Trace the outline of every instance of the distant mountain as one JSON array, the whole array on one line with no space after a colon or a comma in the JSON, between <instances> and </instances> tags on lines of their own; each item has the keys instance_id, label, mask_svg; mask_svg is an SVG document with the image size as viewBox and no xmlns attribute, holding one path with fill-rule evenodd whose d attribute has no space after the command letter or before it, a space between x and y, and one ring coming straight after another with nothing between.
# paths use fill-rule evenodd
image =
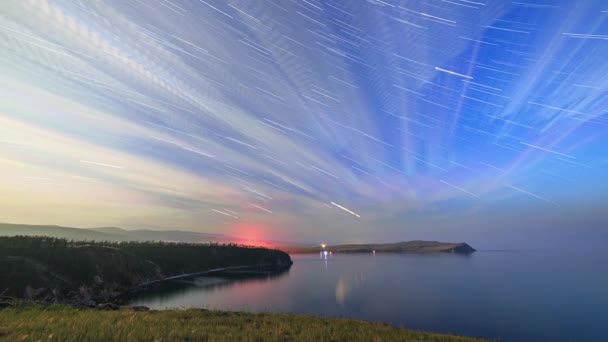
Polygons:
<instances>
[{"instance_id":1,"label":"distant mountain","mask_svg":"<svg viewBox=\"0 0 608 342\"><path fill-rule=\"evenodd\" d=\"M85 240L108 241L125 241L118 236L104 232L85 229L47 225L34 225L14 224L0 223L0 236L14 236L18 235L29 236L48 236L64 238L74 240Z\"/></svg>"},{"instance_id":2,"label":"distant mountain","mask_svg":"<svg viewBox=\"0 0 608 342\"><path fill-rule=\"evenodd\" d=\"M87 230L92 230L104 233L112 234L123 235L127 231L123 229L115 227L102 227L98 228L91 228Z\"/></svg>"},{"instance_id":3,"label":"distant mountain","mask_svg":"<svg viewBox=\"0 0 608 342\"><path fill-rule=\"evenodd\" d=\"M181 231L167 231L141 230L129 230L113 227L107 227L87 229L46 225L32 225L0 223L0 236L14 236L18 235L29 236L49 236L75 240L114 241L165 241L188 242L238 242L239 239L220 234L215 234Z\"/></svg>"},{"instance_id":4,"label":"distant mountain","mask_svg":"<svg viewBox=\"0 0 608 342\"><path fill-rule=\"evenodd\" d=\"M219 234L202 233L186 231L159 231L143 229L135 230L128 230L112 227L105 227L103 228L97 228L89 229L94 231L122 236L126 238L141 240L164 241L195 242L206 242L210 241L221 242L235 241L236 239L225 235Z\"/></svg>"},{"instance_id":5,"label":"distant mountain","mask_svg":"<svg viewBox=\"0 0 608 342\"><path fill-rule=\"evenodd\" d=\"M143 229L133 230L127 230L115 227L104 227L87 229L47 225L32 225L0 223L0 236L14 236L18 235L29 236L51 236L70 240L107 241L117 242L122 241L166 241L195 243L200 242L214 242L225 243L230 242L248 244L248 242L238 238L220 234L203 233L186 231L160 231ZM477 251L465 243L451 243L432 241L416 241L380 244L348 244L327 246L326 250L342 253L371 253L375 251L381 253L449 253L468 254ZM266 241L266 245L291 253L317 253L322 250L319 246L315 246L276 241Z\"/></svg>"},{"instance_id":6,"label":"distant mountain","mask_svg":"<svg viewBox=\"0 0 608 342\"><path fill-rule=\"evenodd\" d=\"M451 243L432 241L425 241L417 240L411 241L394 243L378 244L351 244L328 246L324 250L340 253L371 253L374 251L380 253L417 253L421 254L430 253L446 253L469 254L477 251L466 243ZM292 253L319 253L323 249L319 246L313 247L284 247L279 249Z\"/></svg>"}]
</instances>

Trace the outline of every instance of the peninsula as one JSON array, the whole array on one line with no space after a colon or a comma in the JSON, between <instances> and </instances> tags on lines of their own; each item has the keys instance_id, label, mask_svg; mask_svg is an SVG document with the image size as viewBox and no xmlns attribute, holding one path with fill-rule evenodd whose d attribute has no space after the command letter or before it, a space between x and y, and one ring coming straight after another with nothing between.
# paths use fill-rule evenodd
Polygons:
<instances>
[{"instance_id":1,"label":"peninsula","mask_svg":"<svg viewBox=\"0 0 608 342\"><path fill-rule=\"evenodd\" d=\"M278 272L288 269L292 264L292 260L286 252L259 247L216 243L196 244L165 242L105 242L71 241L64 239L48 237L14 236L12 237L0 237L0 294L21 298L73 304L92 307L96 304L114 300L124 294L145 285L157 283L164 280L210 273L227 269L252 270L263 272Z\"/></svg>"},{"instance_id":2,"label":"peninsula","mask_svg":"<svg viewBox=\"0 0 608 342\"><path fill-rule=\"evenodd\" d=\"M324 250L330 251L333 253L371 253L375 252L380 253L414 253L418 254L443 253L470 254L477 251L466 243L451 243L432 241L426 241L416 240L412 241L394 243L374 244L348 244L327 246L324 248L320 246L308 247L304 246L289 246L279 248L290 253L298 254L311 253L318 253Z\"/></svg>"}]
</instances>

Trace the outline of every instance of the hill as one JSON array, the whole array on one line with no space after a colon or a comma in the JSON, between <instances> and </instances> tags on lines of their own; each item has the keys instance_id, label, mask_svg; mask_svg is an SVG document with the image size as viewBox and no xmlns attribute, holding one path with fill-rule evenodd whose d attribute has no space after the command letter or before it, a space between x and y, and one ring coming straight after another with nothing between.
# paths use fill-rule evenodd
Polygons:
<instances>
[{"instance_id":1,"label":"hill","mask_svg":"<svg viewBox=\"0 0 608 342\"><path fill-rule=\"evenodd\" d=\"M288 268L292 263L288 254L280 251L257 247L235 245L170 243L164 242L81 242L55 238L19 236L15 237L0 237L0 293L20 297L63 301L75 298L97 301L113 298L136 286L170 277L203 272L214 269L236 266L244 266L258 269L281 270Z\"/></svg>"},{"instance_id":2,"label":"hill","mask_svg":"<svg viewBox=\"0 0 608 342\"><path fill-rule=\"evenodd\" d=\"M208 242L212 241L217 242L223 242L236 241L236 239L225 235L219 234L202 233L186 231L181 231L177 230L173 231L160 231L143 229L133 230L129 230L113 227L106 227L102 228L93 228L89 230L110 234L134 241L166 241L189 242Z\"/></svg>"},{"instance_id":3,"label":"hill","mask_svg":"<svg viewBox=\"0 0 608 342\"><path fill-rule=\"evenodd\" d=\"M378 253L416 253L420 254L433 253L446 253L469 254L477 251L466 243L451 243L432 241L425 241L417 240L411 241L394 243L378 244L350 244L327 246L325 249L334 253L371 253L374 251ZM290 253L318 253L323 250L320 246L310 247L292 247L285 247L279 248Z\"/></svg>"},{"instance_id":4,"label":"hill","mask_svg":"<svg viewBox=\"0 0 608 342\"><path fill-rule=\"evenodd\" d=\"M114 242L123 241L160 241L191 242L225 242L236 241L238 240L225 235L182 231L159 231L142 229L136 230L129 230L113 227L93 228L87 229L48 225L32 225L0 223L0 236L47 236L72 240L85 241L110 241Z\"/></svg>"},{"instance_id":5,"label":"hill","mask_svg":"<svg viewBox=\"0 0 608 342\"><path fill-rule=\"evenodd\" d=\"M92 230L58 226L50 225L34 225L16 224L0 223L0 236L15 236L19 235L26 236L49 236L74 240L118 241L123 241L123 239L112 233Z\"/></svg>"}]
</instances>

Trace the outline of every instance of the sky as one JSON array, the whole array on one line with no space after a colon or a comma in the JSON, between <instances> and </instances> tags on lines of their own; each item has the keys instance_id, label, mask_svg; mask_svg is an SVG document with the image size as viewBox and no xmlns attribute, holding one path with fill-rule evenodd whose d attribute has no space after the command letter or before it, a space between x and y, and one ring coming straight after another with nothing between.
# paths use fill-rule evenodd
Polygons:
<instances>
[{"instance_id":1,"label":"sky","mask_svg":"<svg viewBox=\"0 0 608 342\"><path fill-rule=\"evenodd\" d=\"M414 239L461 241L488 248L579 242L588 245L608 236L608 53L608 4L604 1L377 0L329 1L322 0L196 1L160 0L80 1L7 0L0 5L0 222L91 227L109 226L221 233L251 240L280 240L316 242L383 242Z\"/></svg>"}]
</instances>

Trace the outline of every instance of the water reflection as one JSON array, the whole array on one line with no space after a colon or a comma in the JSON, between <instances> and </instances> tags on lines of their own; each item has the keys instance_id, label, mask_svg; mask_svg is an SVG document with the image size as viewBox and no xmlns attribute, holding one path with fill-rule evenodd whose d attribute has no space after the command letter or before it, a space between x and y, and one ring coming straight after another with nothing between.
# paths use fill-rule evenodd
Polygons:
<instances>
[{"instance_id":1,"label":"water reflection","mask_svg":"<svg viewBox=\"0 0 608 342\"><path fill-rule=\"evenodd\" d=\"M350 275L340 275L336 283L335 292L336 302L341 305L345 304L347 297L352 295L356 295L357 290L364 287L365 277L364 272L360 272Z\"/></svg>"},{"instance_id":2,"label":"water reflection","mask_svg":"<svg viewBox=\"0 0 608 342\"><path fill-rule=\"evenodd\" d=\"M335 289L335 297L336 301L339 305L343 305L345 302L347 297L355 290L362 286L364 281L364 273L360 271L353 274L344 274L337 269L338 278L336 282ZM333 257L332 251L327 251L325 250L320 252L320 257L323 261L326 272L328 269L328 260ZM375 256L375 249L372 253L372 256Z\"/></svg>"},{"instance_id":3,"label":"water reflection","mask_svg":"<svg viewBox=\"0 0 608 342\"><path fill-rule=\"evenodd\" d=\"M167 283L161 288L145 293L133 302L156 309L192 307L261 312L285 312L319 316L361 319L384 322L407 328L482 337L504 341L604 341L606 316L608 273L602 271L608 263L608 255L596 258L572 255L507 252L481 252L468 256L449 254L434 255L352 254L334 253L330 255L292 255L294 264L289 271L278 275L228 275L194 278L186 282Z\"/></svg>"},{"instance_id":4,"label":"water reflection","mask_svg":"<svg viewBox=\"0 0 608 342\"><path fill-rule=\"evenodd\" d=\"M336 292L335 290L336 298L336 302L339 304L344 304L344 302L349 291L350 290L349 285L344 278L344 277L340 276L336 285Z\"/></svg>"},{"instance_id":5,"label":"water reflection","mask_svg":"<svg viewBox=\"0 0 608 342\"><path fill-rule=\"evenodd\" d=\"M332 252L331 251L323 250L324 251L320 251L320 258L324 260L325 270L326 272L328 269L328 258L331 258L332 254ZM323 246L324 249L325 247L325 245L321 245Z\"/></svg>"},{"instance_id":6,"label":"water reflection","mask_svg":"<svg viewBox=\"0 0 608 342\"><path fill-rule=\"evenodd\" d=\"M150 288L131 299L130 303L146 303L155 308L172 308L179 307L183 308L194 307L201 307L206 305L200 303L194 302L179 304L181 298L189 298L199 295L203 297L215 291L226 290L236 286L245 287L249 285L262 284L275 282L288 275L290 269L271 272L226 272L216 273L212 276L201 276L164 282Z\"/></svg>"}]
</instances>

